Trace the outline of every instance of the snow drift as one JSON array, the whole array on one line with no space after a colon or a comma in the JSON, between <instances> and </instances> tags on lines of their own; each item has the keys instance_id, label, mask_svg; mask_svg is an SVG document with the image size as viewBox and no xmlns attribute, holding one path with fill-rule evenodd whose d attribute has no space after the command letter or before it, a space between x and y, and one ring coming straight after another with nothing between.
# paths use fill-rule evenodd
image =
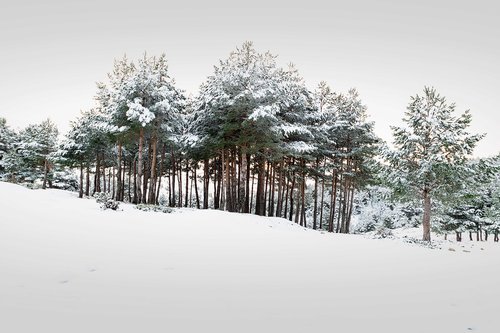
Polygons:
<instances>
[{"instance_id":1,"label":"snow drift","mask_svg":"<svg viewBox=\"0 0 500 333\"><path fill-rule=\"evenodd\" d=\"M122 211L102 211L93 200L78 200L74 193L51 190L30 190L0 181L0 332L335 332L497 332L493 319L498 315L500 291L495 287L500 278L498 267L500 252L498 244L480 243L463 248L456 244L453 251L424 248L389 240L373 240L351 235L335 235L304 229L283 219L260 217L216 211L179 210L170 214L143 212L125 204Z\"/></svg>"}]
</instances>

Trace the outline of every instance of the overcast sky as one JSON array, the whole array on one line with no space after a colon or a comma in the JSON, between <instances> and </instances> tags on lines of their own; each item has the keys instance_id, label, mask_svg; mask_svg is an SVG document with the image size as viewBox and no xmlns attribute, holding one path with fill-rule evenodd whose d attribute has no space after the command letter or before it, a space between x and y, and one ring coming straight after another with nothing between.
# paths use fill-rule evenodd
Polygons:
<instances>
[{"instance_id":1,"label":"overcast sky","mask_svg":"<svg viewBox=\"0 0 500 333\"><path fill-rule=\"evenodd\" d=\"M495 1L383 1L300 1L299 5L286 1L173 1L113 1L93 0L81 1L61 0L27 1L17 0L2 4L0 14L0 116L5 118L12 127L19 128L49 117L64 131L81 110L92 107L96 81L104 81L115 59L126 53L133 60L146 51L153 56L165 52L169 60L169 68L179 87L195 94L198 87L213 70L213 66L246 40L253 41L257 51L270 51L279 56L278 62L283 65L293 61L304 77L309 88L313 89L319 81L326 80L336 91L344 91L351 87L356 87L366 105L371 119L376 122L376 133L386 140L391 140L389 125L399 125L411 95L422 92L424 85L433 86L451 102L455 102L460 112L470 108L473 116L472 132L487 132L487 136L478 146L475 156L488 156L500 152L500 134L498 102L500 90L500 32L499 7Z\"/></svg>"}]
</instances>

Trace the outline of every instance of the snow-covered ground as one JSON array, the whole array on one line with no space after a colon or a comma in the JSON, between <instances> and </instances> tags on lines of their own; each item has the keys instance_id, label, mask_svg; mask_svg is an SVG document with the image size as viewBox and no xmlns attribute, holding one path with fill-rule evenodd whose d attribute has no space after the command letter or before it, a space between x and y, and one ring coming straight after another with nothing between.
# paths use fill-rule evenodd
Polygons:
<instances>
[{"instance_id":1,"label":"snow-covered ground","mask_svg":"<svg viewBox=\"0 0 500 333\"><path fill-rule=\"evenodd\" d=\"M496 316L500 313L500 291L497 284L500 279L500 244L489 242L463 245L452 244L441 249L432 249L393 240L380 240L352 235L335 235L304 229L285 220L213 211L181 210L171 214L138 211L130 205L123 205L123 211L102 211L94 200L79 200L74 193L52 190L29 190L12 184L0 183L0 332L232 332L472 332L499 332Z\"/></svg>"}]
</instances>

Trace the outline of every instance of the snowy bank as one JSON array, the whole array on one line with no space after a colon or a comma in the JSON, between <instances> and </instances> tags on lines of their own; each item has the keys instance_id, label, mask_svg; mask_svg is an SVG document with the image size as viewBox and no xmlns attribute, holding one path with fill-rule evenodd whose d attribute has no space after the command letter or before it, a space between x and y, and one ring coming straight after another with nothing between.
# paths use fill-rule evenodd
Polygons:
<instances>
[{"instance_id":1,"label":"snowy bank","mask_svg":"<svg viewBox=\"0 0 500 333\"><path fill-rule=\"evenodd\" d=\"M495 287L500 278L499 268L500 245L492 243L480 244L484 248L466 252L423 248L389 240L375 240L353 235L334 235L305 229L282 219L213 211L180 210L170 214L139 211L124 203L122 211L101 211L96 201L77 199L74 193L52 190L30 190L0 181L0 332L335 332L498 332L492 319L498 314L500 291Z\"/></svg>"}]
</instances>

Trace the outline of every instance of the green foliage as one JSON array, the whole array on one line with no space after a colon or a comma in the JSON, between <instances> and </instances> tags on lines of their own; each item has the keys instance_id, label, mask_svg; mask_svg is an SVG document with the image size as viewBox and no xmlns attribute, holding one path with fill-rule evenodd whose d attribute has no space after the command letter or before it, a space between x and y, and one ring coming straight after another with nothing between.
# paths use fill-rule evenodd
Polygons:
<instances>
[{"instance_id":1,"label":"green foliage","mask_svg":"<svg viewBox=\"0 0 500 333\"><path fill-rule=\"evenodd\" d=\"M394 149L385 148L384 155L387 162L386 179L390 181L398 194L415 196L425 190L434 195L445 195L454 191L461 186L461 180L469 176L470 172L465 163L472 153L474 148L483 135L471 135L467 131L471 121L471 116L469 111L455 117L455 104L446 104L446 99L437 93L435 89L425 87L423 96L417 95L413 96L403 119L407 126L403 128L392 127L394 140Z\"/></svg>"}]
</instances>

